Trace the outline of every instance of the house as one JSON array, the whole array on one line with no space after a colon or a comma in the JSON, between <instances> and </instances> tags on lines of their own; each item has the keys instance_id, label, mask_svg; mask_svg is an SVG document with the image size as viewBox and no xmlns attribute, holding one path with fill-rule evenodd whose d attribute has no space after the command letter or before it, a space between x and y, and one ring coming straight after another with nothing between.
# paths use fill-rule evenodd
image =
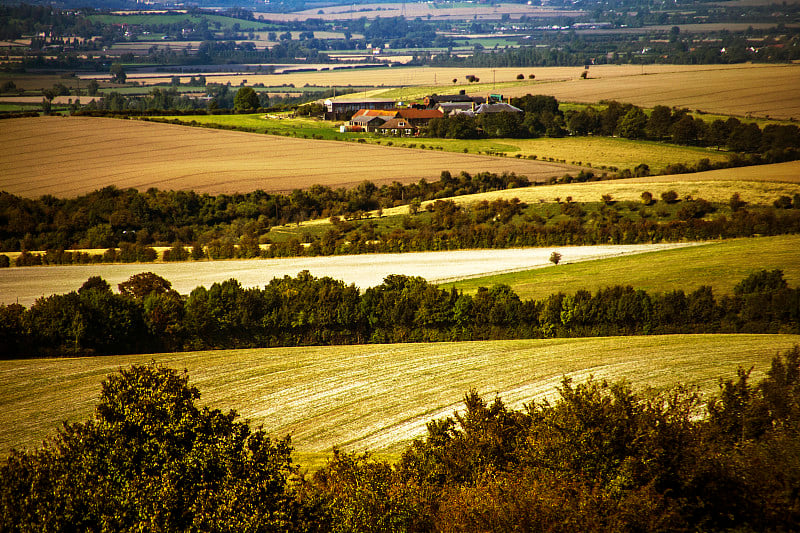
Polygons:
<instances>
[{"instance_id":1,"label":"house","mask_svg":"<svg viewBox=\"0 0 800 533\"><path fill-rule=\"evenodd\" d=\"M500 102L494 103L484 103L480 105L475 108L475 114L499 113L503 112L518 113L523 113L523 110L512 105L506 103Z\"/></svg>"},{"instance_id":2,"label":"house","mask_svg":"<svg viewBox=\"0 0 800 533\"><path fill-rule=\"evenodd\" d=\"M523 110L509 104L500 102L496 103L485 103L478 106L471 110L462 111L458 110L454 111L453 114L458 114L462 113L472 117L483 114L490 114L506 112L511 113L523 113Z\"/></svg>"},{"instance_id":3,"label":"house","mask_svg":"<svg viewBox=\"0 0 800 533\"><path fill-rule=\"evenodd\" d=\"M371 132L375 131L378 126L383 125L386 121L395 117L372 115L361 115L357 116L353 116L347 125L354 127L351 131L362 131Z\"/></svg>"},{"instance_id":4,"label":"house","mask_svg":"<svg viewBox=\"0 0 800 533\"><path fill-rule=\"evenodd\" d=\"M412 135L419 131L409 121L403 118L394 118L375 128L377 132L390 135L405 136Z\"/></svg>"},{"instance_id":5,"label":"house","mask_svg":"<svg viewBox=\"0 0 800 533\"><path fill-rule=\"evenodd\" d=\"M380 133L396 135L416 135L422 127L426 126L431 119L443 117L443 113L437 110L427 109L401 108L392 110L379 110L359 109L352 117L348 124L352 131L365 131L370 132L375 131Z\"/></svg>"}]
</instances>

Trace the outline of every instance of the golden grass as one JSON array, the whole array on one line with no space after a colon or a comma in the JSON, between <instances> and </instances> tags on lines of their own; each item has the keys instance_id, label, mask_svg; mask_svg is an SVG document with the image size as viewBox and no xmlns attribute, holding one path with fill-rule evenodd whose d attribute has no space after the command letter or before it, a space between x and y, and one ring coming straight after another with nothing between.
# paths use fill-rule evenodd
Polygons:
<instances>
[{"instance_id":1,"label":"golden grass","mask_svg":"<svg viewBox=\"0 0 800 533\"><path fill-rule=\"evenodd\" d=\"M770 237L724 240L696 246L657 251L623 257L599 259L595 261L573 263L483 277L443 284L445 288L454 287L468 293L475 293L480 286L489 287L495 284L508 284L522 299L540 299L560 291L571 295L581 288L592 292L605 287L617 285L628 285L651 292L664 292L681 289L688 293L703 285L711 285L717 295L732 294L734 286L751 273L761 269L781 269L790 287L800 286L800 235L787 235ZM570 247L559 248L565 258L569 256Z\"/></svg>"},{"instance_id":2,"label":"golden grass","mask_svg":"<svg viewBox=\"0 0 800 533\"><path fill-rule=\"evenodd\" d=\"M680 335L666 336L599 338L297 348L202 352L138 356L0 361L0 455L12 447L34 447L64 420L75 421L88 418L98 400L102 378L133 363L144 363L151 359L177 369L188 369L191 381L202 392L201 403L225 409L234 408L253 425L262 425L274 436L291 434L301 460L306 456L314 458L338 445L350 450L368 449L388 453L396 452L410 439L424 434L426 421L445 416L460 408L463 395L472 387L489 400L496 395L513 407L552 396L562 376L626 379L636 386L670 387L680 382L714 393L718 377L735 377L736 366L755 367L753 378L761 378L774 354L800 342L800 335Z\"/></svg>"},{"instance_id":3,"label":"golden grass","mask_svg":"<svg viewBox=\"0 0 800 533\"><path fill-rule=\"evenodd\" d=\"M800 194L800 160L777 164L725 169L688 174L668 175L590 182L535 186L467 195L451 198L455 203L467 205L482 201L493 201L500 198L517 198L528 204L544 202L565 201L569 197L576 202L599 202L603 194L610 194L615 201L640 201L642 192L650 192L655 200L659 200L661 193L674 190L682 199L690 195L694 198L702 198L712 202L728 202L734 193L738 193L743 201L756 205L771 205L779 196ZM407 205L384 210L384 215L388 216L408 213ZM422 202L423 208L432 202Z\"/></svg>"},{"instance_id":4,"label":"golden grass","mask_svg":"<svg viewBox=\"0 0 800 533\"><path fill-rule=\"evenodd\" d=\"M253 191L284 192L317 184L352 187L366 179L380 184L398 181L437 180L442 170L477 172L514 172L539 180L576 170L572 166L506 158L439 152L424 152L402 148L329 141L310 140L228 131L219 131L175 125L90 117L43 117L5 120L0 132L3 154L0 164L0 190L27 197L51 194L61 197L72 197L111 185L123 188L189 189L213 194Z\"/></svg>"}]
</instances>

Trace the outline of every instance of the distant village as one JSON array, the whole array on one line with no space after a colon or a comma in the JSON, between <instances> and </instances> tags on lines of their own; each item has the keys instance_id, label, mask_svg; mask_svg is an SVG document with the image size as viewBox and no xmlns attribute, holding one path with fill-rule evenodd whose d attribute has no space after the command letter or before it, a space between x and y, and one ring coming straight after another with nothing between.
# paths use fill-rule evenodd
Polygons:
<instances>
[{"instance_id":1,"label":"distant village","mask_svg":"<svg viewBox=\"0 0 800 533\"><path fill-rule=\"evenodd\" d=\"M430 120L462 114L473 117L477 115L492 113L524 113L522 110L503 101L503 95L494 94L486 97L468 95L462 89L458 94L446 95L433 95L425 97L422 104L415 104L404 108L393 99L325 99L326 118L330 120L341 120L349 118L348 123L339 127L342 132L367 132L395 136L417 136Z\"/></svg>"}]
</instances>

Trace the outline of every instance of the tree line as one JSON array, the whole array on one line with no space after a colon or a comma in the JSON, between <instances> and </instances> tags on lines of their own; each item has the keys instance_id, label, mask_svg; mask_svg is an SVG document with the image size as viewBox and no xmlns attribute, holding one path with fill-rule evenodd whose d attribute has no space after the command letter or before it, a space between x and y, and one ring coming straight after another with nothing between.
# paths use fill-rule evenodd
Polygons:
<instances>
[{"instance_id":1,"label":"tree line","mask_svg":"<svg viewBox=\"0 0 800 533\"><path fill-rule=\"evenodd\" d=\"M455 177L445 170L438 181L423 180L405 185L398 182L378 187L368 180L350 189L316 185L286 194L272 194L258 190L250 193L210 195L187 191L163 191L152 188L144 192L110 186L73 199L61 199L48 194L37 199L19 197L0 190L0 251L49 250L76 248L104 248L117 247L126 242L145 245L199 242L202 246L217 238L233 239L235 245L241 237L260 237L272 226L312 219L336 216L348 218L367 211L431 199L528 186L533 183L525 177L510 173L501 174L485 172L472 175L465 173Z\"/></svg>"},{"instance_id":2,"label":"tree line","mask_svg":"<svg viewBox=\"0 0 800 533\"><path fill-rule=\"evenodd\" d=\"M426 434L405 447L399 461L393 465L366 455L335 450L324 468L306 476L292 458L291 439L270 439L262 428L253 430L234 413L197 405L201 392L189 383L189 376L153 363L126 368L104 380L99 404L88 421L66 424L37 450L13 451L0 467L0 529L12 531L81 529L251 531L329 532L534 531L682 532L699 531L791 531L800 528L800 468L796 459L800 440L800 348L776 356L764 379L754 384L747 369L739 368L737 379L720 379L720 392L706 399L681 384L667 391L635 391L624 382L562 380L557 400L530 403L521 409L509 409L499 397L488 403L473 390L465 395L463 411L428 423Z\"/></svg>"},{"instance_id":3,"label":"tree line","mask_svg":"<svg viewBox=\"0 0 800 533\"><path fill-rule=\"evenodd\" d=\"M558 293L540 300L522 300L507 284L479 289L475 295L435 287L419 277L389 275L381 285L363 290L328 277L317 278L304 271L293 277L275 278L262 288L245 288L234 279L195 289L186 297L178 294L168 281L152 273L137 274L119 285L116 294L102 278L92 277L76 291L39 298L29 309L17 304L0 306L0 343L5 347L3 357L95 355L231 348L352 344L689 333L800 333L800 290L788 287L780 270L756 272L735 286L733 295L716 296L710 286L702 286L688 293L679 289L663 293L650 293L627 286L608 287L592 293L582 289L573 294Z\"/></svg>"},{"instance_id":4,"label":"tree line","mask_svg":"<svg viewBox=\"0 0 800 533\"><path fill-rule=\"evenodd\" d=\"M795 125L766 124L762 129L754 122L743 122L733 116L725 120L717 119L709 123L699 117L693 117L687 109L670 108L662 105L655 106L649 114L635 105L613 101L601 102L604 106L601 110L588 106L579 110L560 111L558 100L551 96L529 95L511 99L510 103L524 112L520 113L505 112L480 114L473 117L462 114L431 120L425 133L430 136L461 139L490 138L524 138L598 135L669 142L680 145L710 146L735 152L764 154L769 161L796 159L800 148L800 128Z\"/></svg>"},{"instance_id":5,"label":"tree line","mask_svg":"<svg viewBox=\"0 0 800 533\"><path fill-rule=\"evenodd\" d=\"M597 202L577 203L570 196L553 202L528 206L517 199L485 201L466 207L449 200L437 200L421 209L421 201L532 185L523 175L486 173L452 175L445 170L438 181L377 186L367 180L351 190L316 185L287 195L258 192L215 196L188 191L124 190L111 186L70 200L46 195L34 200L0 192L0 252L46 250L45 255L24 253L17 258L17 265L150 261L156 258L152 245L173 247L165 260L241 258L439 250L467 248L497 248L578 244L628 244L800 233L800 195L778 197L772 206L747 205L735 192L728 203L712 203L700 198L681 198L673 191L666 191L660 200L644 190L641 201L618 202L606 194ZM273 226L328 216L332 222L323 233L307 233L300 229L287 241L272 242L267 234ZM379 224L365 213L408 204L409 215L395 217L391 224ZM558 182L585 181L598 179L591 171L582 171L577 176L565 175ZM105 249L103 256L64 251L77 248ZM638 175L646 174L647 167L634 169Z\"/></svg>"}]
</instances>

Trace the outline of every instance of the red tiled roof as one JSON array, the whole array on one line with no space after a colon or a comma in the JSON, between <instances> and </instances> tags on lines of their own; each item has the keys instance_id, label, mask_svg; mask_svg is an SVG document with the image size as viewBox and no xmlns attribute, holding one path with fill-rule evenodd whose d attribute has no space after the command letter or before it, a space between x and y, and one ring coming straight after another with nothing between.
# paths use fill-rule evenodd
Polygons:
<instances>
[{"instance_id":1,"label":"red tiled roof","mask_svg":"<svg viewBox=\"0 0 800 533\"><path fill-rule=\"evenodd\" d=\"M392 110L370 109L360 109L352 116L385 116L389 115L392 116L396 116L397 110Z\"/></svg>"},{"instance_id":2,"label":"red tiled roof","mask_svg":"<svg viewBox=\"0 0 800 533\"><path fill-rule=\"evenodd\" d=\"M418 119L425 119L442 118L443 114L442 111L434 109L417 109L409 108L407 109L402 109L398 110L400 116L407 119L411 120Z\"/></svg>"}]
</instances>

